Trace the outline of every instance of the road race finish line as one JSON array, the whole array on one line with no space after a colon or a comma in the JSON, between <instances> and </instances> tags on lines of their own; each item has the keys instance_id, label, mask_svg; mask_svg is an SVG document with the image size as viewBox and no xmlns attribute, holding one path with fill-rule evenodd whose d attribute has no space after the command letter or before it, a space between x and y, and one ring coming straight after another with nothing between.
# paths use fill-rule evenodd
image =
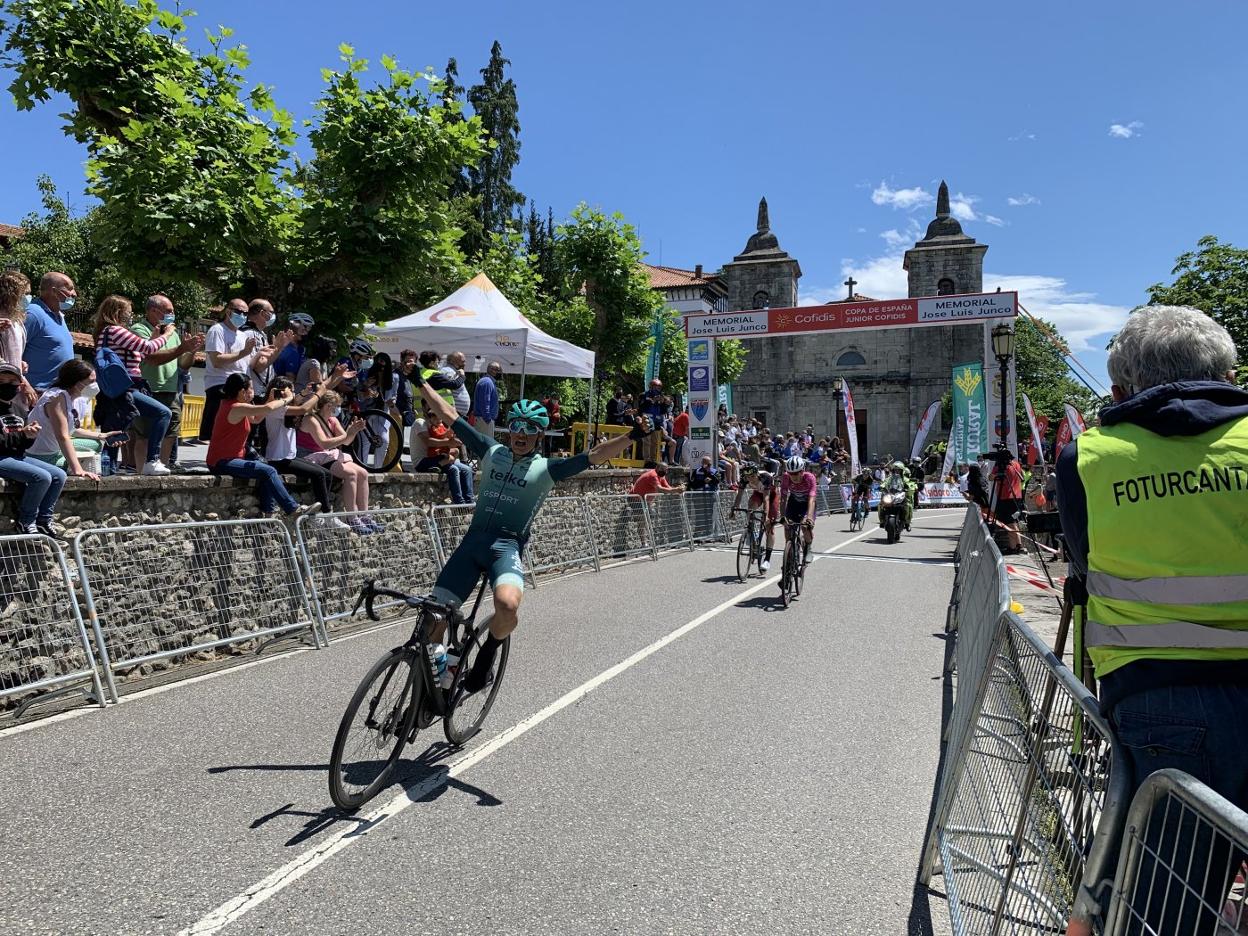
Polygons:
<instances>
[{"instance_id":1,"label":"road race finish line","mask_svg":"<svg viewBox=\"0 0 1248 936\"><path fill-rule=\"evenodd\" d=\"M593 691L717 616L764 589L776 587L779 575L766 579L742 591L563 695L537 712L504 730L451 764L445 772L401 792L384 805L364 816L356 827L340 832L302 854L180 932L177 936L210 936L221 932L244 915L258 907L352 844L361 840L385 821L394 817L421 800L427 794L513 742ZM872 527L826 551L833 552L878 531Z\"/></svg>"},{"instance_id":2,"label":"road race finish line","mask_svg":"<svg viewBox=\"0 0 1248 936\"><path fill-rule=\"evenodd\" d=\"M792 335L841 330L864 330L972 323L1016 317L1018 305L1016 291L846 303L823 306L808 306L685 316L687 338L752 338L773 335Z\"/></svg>"}]
</instances>

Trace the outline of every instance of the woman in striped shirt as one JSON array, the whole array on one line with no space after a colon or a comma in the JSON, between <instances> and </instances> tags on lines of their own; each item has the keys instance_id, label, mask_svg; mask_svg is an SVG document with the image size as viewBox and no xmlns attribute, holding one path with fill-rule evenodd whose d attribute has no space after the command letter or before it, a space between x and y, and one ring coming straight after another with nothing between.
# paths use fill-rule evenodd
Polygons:
<instances>
[{"instance_id":1,"label":"woman in striped shirt","mask_svg":"<svg viewBox=\"0 0 1248 936\"><path fill-rule=\"evenodd\" d=\"M94 330L96 350L106 346L114 351L123 359L133 385L132 395L134 406L149 424L146 464L142 470L142 475L167 475L172 472L160 460L161 443L166 435L172 412L163 404L146 393L147 385L141 375L140 366L143 358L164 348L174 326L169 322L163 323L150 340L141 337L128 329L134 318L131 301L119 295L109 295L97 307Z\"/></svg>"}]
</instances>

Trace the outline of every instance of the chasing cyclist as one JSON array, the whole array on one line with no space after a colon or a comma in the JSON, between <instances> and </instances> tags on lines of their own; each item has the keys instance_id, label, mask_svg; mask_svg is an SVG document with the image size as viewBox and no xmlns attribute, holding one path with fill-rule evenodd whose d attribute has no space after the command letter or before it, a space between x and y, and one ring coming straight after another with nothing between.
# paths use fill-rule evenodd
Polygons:
<instances>
[{"instance_id":1,"label":"chasing cyclist","mask_svg":"<svg viewBox=\"0 0 1248 936\"><path fill-rule=\"evenodd\" d=\"M534 400L519 400L508 412L509 444L503 445L473 429L440 393L430 387L421 371L419 388L430 410L446 422L480 464L481 479L471 523L460 544L445 563L432 592L434 599L457 608L469 597L483 572L488 574L493 591L493 615L487 636L463 685L467 694L478 692L492 682L492 666L500 644L518 625L518 610L524 590L524 570L520 559L534 518L554 484L620 455L633 443L646 438L652 432L646 419L637 419L632 432L607 440L585 453L568 458L548 460L538 452L541 438L550 423L546 408Z\"/></svg>"},{"instance_id":2,"label":"chasing cyclist","mask_svg":"<svg viewBox=\"0 0 1248 936\"><path fill-rule=\"evenodd\" d=\"M760 565L760 571L764 573L769 569L774 546L774 527L780 520L780 494L772 473L766 470L760 470L756 464L747 463L741 466L741 473L744 484L738 489L732 508L734 513L740 509L740 502L748 489L749 493L748 510L761 510L764 515L763 526L766 542L766 551Z\"/></svg>"},{"instance_id":3,"label":"chasing cyclist","mask_svg":"<svg viewBox=\"0 0 1248 936\"><path fill-rule=\"evenodd\" d=\"M853 492L851 498L851 514L861 501L863 515L869 514L869 501L874 481L873 475L870 469L864 466L857 476L853 480Z\"/></svg>"},{"instance_id":4,"label":"chasing cyclist","mask_svg":"<svg viewBox=\"0 0 1248 936\"><path fill-rule=\"evenodd\" d=\"M785 463L785 474L781 477L780 494L783 505L783 517L785 524L786 545L789 537L789 524L799 524L803 527L804 546L804 561L808 563L813 542L813 530L816 513L817 480L814 474L806 470L805 459L798 454L788 458Z\"/></svg>"}]
</instances>

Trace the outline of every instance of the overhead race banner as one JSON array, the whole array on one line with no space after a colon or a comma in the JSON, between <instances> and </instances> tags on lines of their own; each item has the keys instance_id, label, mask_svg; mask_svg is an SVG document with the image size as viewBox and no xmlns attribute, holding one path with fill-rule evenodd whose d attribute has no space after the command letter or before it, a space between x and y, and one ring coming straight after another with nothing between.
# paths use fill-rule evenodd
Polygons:
<instances>
[{"instance_id":1,"label":"overhead race banner","mask_svg":"<svg viewBox=\"0 0 1248 936\"><path fill-rule=\"evenodd\" d=\"M849 446L851 457L851 474L856 477L860 471L860 465L858 447L858 439L856 429L856 419L854 411L852 396L848 381L843 381L843 388L845 395L845 406L846 428L849 439Z\"/></svg>"},{"instance_id":2,"label":"overhead race banner","mask_svg":"<svg viewBox=\"0 0 1248 936\"><path fill-rule=\"evenodd\" d=\"M934 422L940 406L940 400L936 400L930 404L919 421L910 457L914 459L919 457L927 437Z\"/></svg>"},{"instance_id":3,"label":"overhead race banner","mask_svg":"<svg viewBox=\"0 0 1248 936\"><path fill-rule=\"evenodd\" d=\"M954 423L955 429L953 443L955 463L976 463L980 454L989 450L988 425L985 410L986 405L982 363L978 362L954 365L952 373Z\"/></svg>"},{"instance_id":4,"label":"overhead race banner","mask_svg":"<svg viewBox=\"0 0 1248 936\"><path fill-rule=\"evenodd\" d=\"M840 330L861 330L975 323L1017 315L1017 292L1000 292L807 306L685 316L686 337L745 338L812 333Z\"/></svg>"}]
</instances>

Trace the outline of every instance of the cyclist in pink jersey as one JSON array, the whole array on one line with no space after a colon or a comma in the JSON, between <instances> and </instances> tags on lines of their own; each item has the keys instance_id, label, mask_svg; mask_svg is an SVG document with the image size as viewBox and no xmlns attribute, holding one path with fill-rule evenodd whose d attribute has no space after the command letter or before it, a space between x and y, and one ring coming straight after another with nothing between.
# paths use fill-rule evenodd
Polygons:
<instances>
[{"instance_id":1,"label":"cyclist in pink jersey","mask_svg":"<svg viewBox=\"0 0 1248 936\"><path fill-rule=\"evenodd\" d=\"M806 470L805 461L801 456L791 456L785 463L786 470L781 479L780 488L783 514L785 525L786 543L789 535L789 524L802 524L805 543L804 561L809 562L811 548L813 543L813 529L816 512L817 481L814 474Z\"/></svg>"}]
</instances>

